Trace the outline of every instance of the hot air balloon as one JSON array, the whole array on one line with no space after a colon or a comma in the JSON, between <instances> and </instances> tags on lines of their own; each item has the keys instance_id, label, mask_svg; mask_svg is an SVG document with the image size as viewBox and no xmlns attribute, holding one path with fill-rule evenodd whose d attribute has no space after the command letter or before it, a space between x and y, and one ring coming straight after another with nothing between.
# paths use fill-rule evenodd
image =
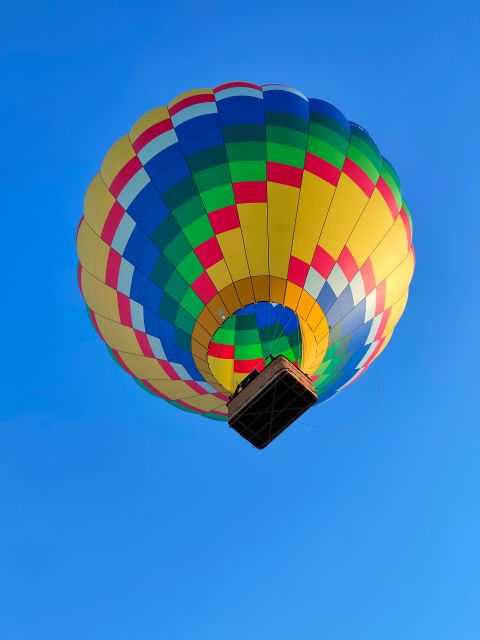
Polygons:
<instances>
[{"instance_id":1,"label":"hot air balloon","mask_svg":"<svg viewBox=\"0 0 480 640\"><path fill-rule=\"evenodd\" d=\"M94 327L119 365L144 389L181 409L217 420L228 420L230 407L248 395L264 399L242 417L243 425L235 428L259 449L265 446L313 402L323 402L359 378L385 348L406 305L414 264L411 217L402 196L398 176L363 127L348 121L336 107L322 100L309 98L290 86L230 82L211 89L194 89L143 115L126 135L112 146L88 189L77 236L80 287Z\"/></svg>"}]
</instances>

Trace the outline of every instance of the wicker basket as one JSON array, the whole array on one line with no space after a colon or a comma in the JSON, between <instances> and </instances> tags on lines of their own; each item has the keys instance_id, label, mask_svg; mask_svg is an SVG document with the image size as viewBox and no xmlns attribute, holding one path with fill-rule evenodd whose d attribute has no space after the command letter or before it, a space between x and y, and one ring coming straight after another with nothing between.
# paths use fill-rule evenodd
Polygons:
<instances>
[{"instance_id":1,"label":"wicker basket","mask_svg":"<svg viewBox=\"0 0 480 640\"><path fill-rule=\"evenodd\" d=\"M254 446L260 449L264 448L316 402L317 394L310 379L286 358L282 356L278 356L268 365L243 389L228 402L228 419L229 425Z\"/></svg>"}]
</instances>

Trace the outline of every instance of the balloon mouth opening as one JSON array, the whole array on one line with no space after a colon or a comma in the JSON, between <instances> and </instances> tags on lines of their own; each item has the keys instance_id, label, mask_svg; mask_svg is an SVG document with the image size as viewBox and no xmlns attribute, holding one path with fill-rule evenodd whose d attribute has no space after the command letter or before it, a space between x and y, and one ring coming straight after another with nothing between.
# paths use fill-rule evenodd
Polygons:
<instances>
[{"instance_id":1,"label":"balloon mouth opening","mask_svg":"<svg viewBox=\"0 0 480 640\"><path fill-rule=\"evenodd\" d=\"M221 386L232 393L239 383L254 369L260 370L264 369L266 359L270 356L284 355L288 360L298 366L302 363L303 349L302 332L298 315L290 308L280 304L265 301L249 304L227 317L219 315L223 322L215 332L208 347L208 364L211 372Z\"/></svg>"}]
</instances>

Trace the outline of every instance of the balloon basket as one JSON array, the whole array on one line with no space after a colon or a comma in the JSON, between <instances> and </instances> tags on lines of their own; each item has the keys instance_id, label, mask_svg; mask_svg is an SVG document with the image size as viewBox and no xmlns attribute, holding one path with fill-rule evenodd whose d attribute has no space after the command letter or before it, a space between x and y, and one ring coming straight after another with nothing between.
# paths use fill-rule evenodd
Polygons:
<instances>
[{"instance_id":1,"label":"balloon basket","mask_svg":"<svg viewBox=\"0 0 480 640\"><path fill-rule=\"evenodd\" d=\"M254 370L243 380L228 403L228 421L229 425L256 448L263 449L277 437L317 401L317 394L309 377L301 371L284 356L277 356L260 372Z\"/></svg>"}]
</instances>

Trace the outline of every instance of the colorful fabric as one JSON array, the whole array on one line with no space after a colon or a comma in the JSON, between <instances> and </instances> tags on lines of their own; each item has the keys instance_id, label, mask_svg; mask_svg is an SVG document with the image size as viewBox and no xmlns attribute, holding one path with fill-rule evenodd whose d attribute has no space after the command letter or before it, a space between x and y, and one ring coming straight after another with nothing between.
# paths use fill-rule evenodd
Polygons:
<instances>
[{"instance_id":1,"label":"colorful fabric","mask_svg":"<svg viewBox=\"0 0 480 640\"><path fill-rule=\"evenodd\" d=\"M212 89L199 89L180 95L168 105L147 113L111 148L87 192L77 238L80 286L94 325L116 361L147 390L181 408L224 420L227 396L244 376L267 356L283 353L313 378L321 403L358 378L384 349L404 309L414 268L411 216L402 198L398 176L363 128L348 121L333 105L318 99L309 99L289 86L231 82Z\"/></svg>"}]
</instances>

